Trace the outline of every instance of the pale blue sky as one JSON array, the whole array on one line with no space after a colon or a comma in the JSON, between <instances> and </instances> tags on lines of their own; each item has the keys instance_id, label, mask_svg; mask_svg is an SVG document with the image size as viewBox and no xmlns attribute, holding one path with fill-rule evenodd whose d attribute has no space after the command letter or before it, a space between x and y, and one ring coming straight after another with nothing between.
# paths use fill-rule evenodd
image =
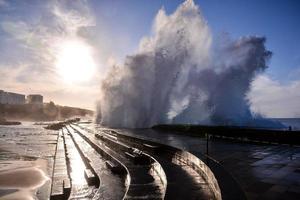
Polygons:
<instances>
[{"instance_id":1,"label":"pale blue sky","mask_svg":"<svg viewBox=\"0 0 300 200\"><path fill-rule=\"evenodd\" d=\"M298 78L293 76L293 70L300 67L300 2L296 0L235 0L194 0L199 5L203 15L211 28L215 36L223 32L229 33L232 37L236 38L247 35L258 35L267 37L267 48L274 53L270 65L268 72L275 79L284 82ZM137 46L140 39L151 31L151 26L153 19L157 12L157 10L163 6L170 15L182 1L178 0L167 1L165 0L156 0L152 1L142 0L117 1L105 0L100 1L91 1L92 9L98 18L102 19L109 29L106 31L118 38L120 34L128 38L128 49L133 51Z\"/></svg>"}]
</instances>

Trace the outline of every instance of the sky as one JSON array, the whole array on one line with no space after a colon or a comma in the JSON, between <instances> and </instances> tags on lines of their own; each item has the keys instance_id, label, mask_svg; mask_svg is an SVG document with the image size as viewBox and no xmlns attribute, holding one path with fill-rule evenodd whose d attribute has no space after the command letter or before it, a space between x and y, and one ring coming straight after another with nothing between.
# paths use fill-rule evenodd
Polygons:
<instances>
[{"instance_id":1,"label":"sky","mask_svg":"<svg viewBox=\"0 0 300 200\"><path fill-rule=\"evenodd\" d=\"M164 8L167 14L171 14L183 1L177 0L88 0L60 1L28 0L24 1L12 0L0 0L0 89L26 94L41 93L47 102L51 100L58 104L76 106L93 109L100 93L100 82L107 72L109 66L123 62L126 56L134 54L139 47L140 39L151 34L153 21L159 9ZM273 54L266 72L260 75L253 81L252 88L248 95L252 110L268 117L300 117L300 11L300 2L296 0L225 0L195 0L208 24L215 40L225 34L232 38L236 39L242 36L252 35L265 36L267 40L266 46ZM65 64L71 64L78 67L81 62L90 63L84 70L75 67L71 69L60 67ZM77 52L72 51L73 47L83 49Z\"/></svg>"}]
</instances>

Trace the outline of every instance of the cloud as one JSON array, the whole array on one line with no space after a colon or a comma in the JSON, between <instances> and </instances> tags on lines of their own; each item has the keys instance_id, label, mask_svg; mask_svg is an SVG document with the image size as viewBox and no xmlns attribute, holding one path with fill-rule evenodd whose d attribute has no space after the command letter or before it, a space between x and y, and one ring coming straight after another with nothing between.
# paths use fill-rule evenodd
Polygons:
<instances>
[{"instance_id":1,"label":"cloud","mask_svg":"<svg viewBox=\"0 0 300 200\"><path fill-rule=\"evenodd\" d=\"M59 75L55 65L61 45L65 41L69 39L84 40L92 40L90 31L95 25L95 20L86 1L50 1L46 2L35 1L35 3L19 2L13 5L15 9L5 9L6 15L0 14L0 49L5 53L0 54L0 88L6 90L10 90L22 93L42 93L46 99L56 100L61 104L69 104L93 108L94 101L88 96L81 94L83 93L97 95L93 90L99 77L95 75L95 79L82 85L66 84ZM7 1L0 0L0 7ZM96 46L92 46L93 42L90 42L91 48L96 48ZM28 10L24 14L23 10Z\"/></svg>"},{"instance_id":2,"label":"cloud","mask_svg":"<svg viewBox=\"0 0 300 200\"><path fill-rule=\"evenodd\" d=\"M8 8L7 7L9 6L9 3L5 0L0 0L0 7Z\"/></svg>"},{"instance_id":3,"label":"cloud","mask_svg":"<svg viewBox=\"0 0 300 200\"><path fill-rule=\"evenodd\" d=\"M254 112L259 113L268 117L300 117L300 80L296 80L285 84L283 84L275 80L272 80L269 76L265 75L260 75L254 80L252 84L252 88L248 95L251 105L251 110Z\"/></svg>"},{"instance_id":4,"label":"cloud","mask_svg":"<svg viewBox=\"0 0 300 200\"><path fill-rule=\"evenodd\" d=\"M73 4L62 3L58 4L58 3L54 4L51 11L54 16L55 16L55 20L56 26L60 28L60 31L69 36L72 35L77 35L80 30L89 27L95 26L95 20L92 14L91 13L89 8L85 2L86 1L74 1Z\"/></svg>"}]
</instances>

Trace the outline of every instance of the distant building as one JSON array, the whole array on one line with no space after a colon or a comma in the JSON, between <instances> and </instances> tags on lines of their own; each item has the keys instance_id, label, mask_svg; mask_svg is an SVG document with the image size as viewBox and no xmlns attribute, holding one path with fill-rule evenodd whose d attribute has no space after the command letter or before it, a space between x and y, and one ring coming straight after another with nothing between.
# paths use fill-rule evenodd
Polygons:
<instances>
[{"instance_id":1,"label":"distant building","mask_svg":"<svg viewBox=\"0 0 300 200\"><path fill-rule=\"evenodd\" d=\"M42 104L43 102L43 96L38 94L30 94L32 95L28 95L26 100L28 104Z\"/></svg>"},{"instance_id":2,"label":"distant building","mask_svg":"<svg viewBox=\"0 0 300 200\"><path fill-rule=\"evenodd\" d=\"M21 94L20 94L9 92L3 91L5 90L0 90L0 104L25 104L25 95Z\"/></svg>"}]
</instances>

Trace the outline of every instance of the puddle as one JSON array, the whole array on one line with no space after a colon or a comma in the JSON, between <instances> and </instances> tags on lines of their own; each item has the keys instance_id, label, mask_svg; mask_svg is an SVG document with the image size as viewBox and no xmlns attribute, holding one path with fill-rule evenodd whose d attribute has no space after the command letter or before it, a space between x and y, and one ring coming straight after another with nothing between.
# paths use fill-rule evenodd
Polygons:
<instances>
[{"instance_id":1,"label":"puddle","mask_svg":"<svg viewBox=\"0 0 300 200\"><path fill-rule=\"evenodd\" d=\"M0 169L0 200L10 200L12 199L17 200L19 199L26 200L36 199L35 196L36 191L48 181L50 180L45 173L47 168L47 160L38 159L35 161L6 161L7 166Z\"/></svg>"}]
</instances>

